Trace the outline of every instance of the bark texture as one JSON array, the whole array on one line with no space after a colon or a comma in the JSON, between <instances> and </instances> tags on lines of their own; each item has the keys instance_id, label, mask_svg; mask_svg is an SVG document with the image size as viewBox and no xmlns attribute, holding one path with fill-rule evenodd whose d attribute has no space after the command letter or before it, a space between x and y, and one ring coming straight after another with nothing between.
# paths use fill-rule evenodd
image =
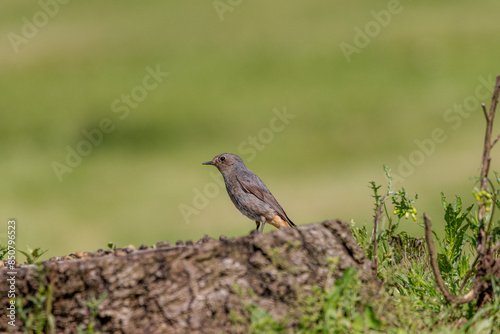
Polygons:
<instances>
[{"instance_id":1,"label":"bark texture","mask_svg":"<svg viewBox=\"0 0 500 334\"><path fill-rule=\"evenodd\" d=\"M374 275L373 263L366 258L354 239L347 223L338 220L300 226L296 229L286 228L262 235L254 234L245 237L223 240L206 238L193 245L107 255L102 257L68 261L44 262L44 273L40 278L38 266L27 266L17 269L16 282L16 296L24 298L35 295L38 290L40 279L48 286L53 285L51 314L55 317L56 333L76 333L78 327L85 327L91 318L91 312L85 302L106 292L106 296L97 309L94 330L106 333L246 333L245 317L249 305L257 305L277 319L300 313L298 301L311 293L313 286L328 287L341 276L344 268L355 267L366 289L377 290L380 286ZM1 268L0 273L0 299L3 311L8 304L7 289L8 268ZM0 318L0 333L10 330L21 331L22 325L17 314L15 329L6 323L9 319L3 314ZM330 259L335 257L339 259L333 271Z\"/></svg>"}]
</instances>

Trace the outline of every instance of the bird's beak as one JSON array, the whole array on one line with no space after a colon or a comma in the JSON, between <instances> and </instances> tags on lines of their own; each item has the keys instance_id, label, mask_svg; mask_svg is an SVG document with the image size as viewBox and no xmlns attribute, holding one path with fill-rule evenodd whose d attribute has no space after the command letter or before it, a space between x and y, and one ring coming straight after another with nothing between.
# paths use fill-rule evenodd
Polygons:
<instances>
[{"instance_id":1,"label":"bird's beak","mask_svg":"<svg viewBox=\"0 0 500 334\"><path fill-rule=\"evenodd\" d=\"M212 161L210 161L202 163L202 165L214 165L216 164Z\"/></svg>"}]
</instances>

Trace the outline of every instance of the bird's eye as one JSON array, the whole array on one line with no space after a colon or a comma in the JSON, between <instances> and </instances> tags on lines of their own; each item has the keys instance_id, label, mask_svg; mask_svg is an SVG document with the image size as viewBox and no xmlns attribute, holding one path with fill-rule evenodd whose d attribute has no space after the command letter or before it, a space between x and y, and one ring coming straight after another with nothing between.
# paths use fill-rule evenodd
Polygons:
<instances>
[{"instance_id":1,"label":"bird's eye","mask_svg":"<svg viewBox=\"0 0 500 334\"><path fill-rule=\"evenodd\" d=\"M226 160L227 159L223 156L221 157L220 158L221 163L222 162Z\"/></svg>"}]
</instances>

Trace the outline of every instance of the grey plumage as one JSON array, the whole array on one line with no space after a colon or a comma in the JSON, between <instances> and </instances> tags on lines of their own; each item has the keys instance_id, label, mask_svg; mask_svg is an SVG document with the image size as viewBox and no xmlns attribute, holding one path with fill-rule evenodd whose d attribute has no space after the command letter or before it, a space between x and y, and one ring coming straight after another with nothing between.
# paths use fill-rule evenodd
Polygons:
<instances>
[{"instance_id":1,"label":"grey plumage","mask_svg":"<svg viewBox=\"0 0 500 334\"><path fill-rule=\"evenodd\" d=\"M242 159L238 155L227 153L217 155L212 161L202 163L205 165L212 165L216 166L223 176L228 194L233 203L240 212L247 217L255 221L258 229L261 222L262 224L261 234L264 227L265 223L269 223L278 228L285 226L294 227L295 225L289 218L281 206L260 178L246 167Z\"/></svg>"}]
</instances>

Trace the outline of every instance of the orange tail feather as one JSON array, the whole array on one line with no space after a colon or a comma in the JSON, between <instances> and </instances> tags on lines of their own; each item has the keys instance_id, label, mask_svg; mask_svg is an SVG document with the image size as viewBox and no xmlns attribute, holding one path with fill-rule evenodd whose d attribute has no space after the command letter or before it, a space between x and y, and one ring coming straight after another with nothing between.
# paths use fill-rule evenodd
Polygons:
<instances>
[{"instance_id":1,"label":"orange tail feather","mask_svg":"<svg viewBox=\"0 0 500 334\"><path fill-rule=\"evenodd\" d=\"M279 228L284 227L288 227L288 225L279 215L275 215L271 221L269 223L273 225L274 226L279 229Z\"/></svg>"}]
</instances>

